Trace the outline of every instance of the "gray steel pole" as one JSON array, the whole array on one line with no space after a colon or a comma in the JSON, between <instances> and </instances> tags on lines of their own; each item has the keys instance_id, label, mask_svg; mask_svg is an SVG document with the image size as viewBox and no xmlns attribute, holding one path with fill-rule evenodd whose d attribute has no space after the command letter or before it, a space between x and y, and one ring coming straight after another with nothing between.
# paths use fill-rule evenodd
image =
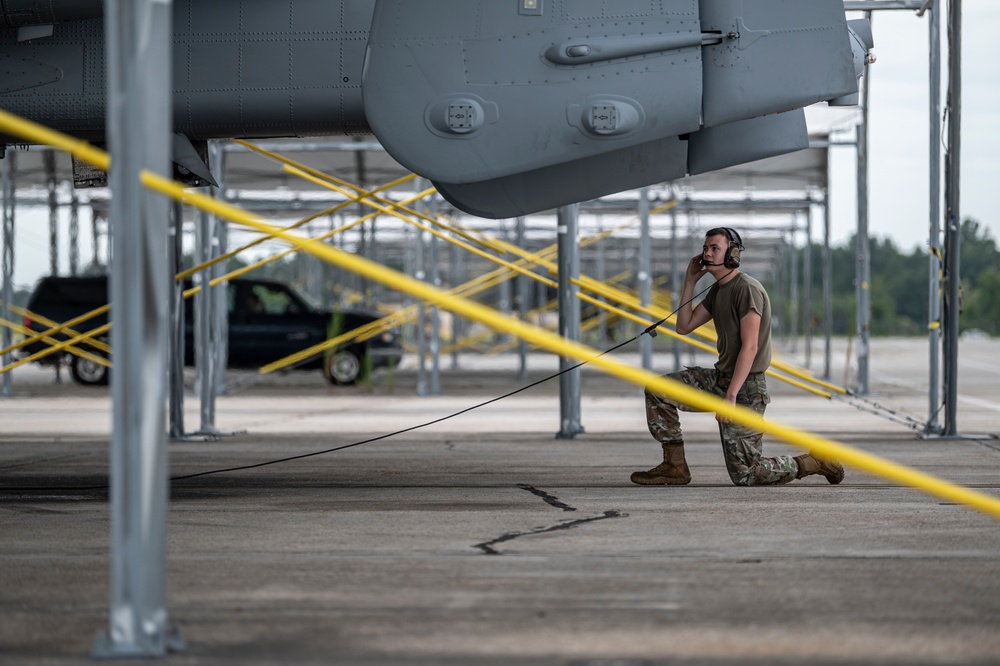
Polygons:
<instances>
[{"instance_id":1,"label":"gray steel pole","mask_svg":"<svg viewBox=\"0 0 1000 666\"><path fill-rule=\"evenodd\" d=\"M423 397L429 395L427 363L427 305L418 298L415 302L417 309L416 337L418 361L417 388L417 395ZM425 251L425 232L421 229L414 227L415 236L414 249L414 259L415 279L426 282ZM414 184L416 191L420 191L424 188L425 182L422 178L415 178Z\"/></svg>"},{"instance_id":2,"label":"gray steel pole","mask_svg":"<svg viewBox=\"0 0 1000 666\"><path fill-rule=\"evenodd\" d=\"M812 261L812 207L805 211L806 219L806 237L805 242L803 286L804 292L804 316L803 323L804 327L805 365L806 369L811 369L813 320L812 303L812 282L813 278Z\"/></svg>"},{"instance_id":3,"label":"gray steel pole","mask_svg":"<svg viewBox=\"0 0 1000 666\"><path fill-rule=\"evenodd\" d=\"M596 245L596 276L598 281L603 284L607 281L607 274L605 250L606 243L602 240ZM602 308L598 314L599 319L598 334L599 346L602 350L607 348L608 338L607 311ZM596 232L599 236L604 232L602 215L596 215ZM602 304L607 304L607 299L603 296L599 296L598 299Z\"/></svg>"},{"instance_id":4,"label":"gray steel pole","mask_svg":"<svg viewBox=\"0 0 1000 666\"><path fill-rule=\"evenodd\" d=\"M431 362L430 382L429 395L440 395L441 389L440 357L441 343L440 310L436 305L431 305L430 310L431 336L430 340ZM441 288L439 241L438 236L431 234L429 245L430 283L437 288ZM435 195L430 197L427 213L430 217L437 219L438 203Z\"/></svg>"},{"instance_id":5,"label":"gray steel pole","mask_svg":"<svg viewBox=\"0 0 1000 666\"><path fill-rule=\"evenodd\" d=\"M942 431L938 419L940 395L941 341L941 226L941 130L940 126L941 110L941 12L938 6L930 7L929 34L929 91L930 111L929 209L928 324L929 364L928 418L925 428L925 434L937 434Z\"/></svg>"},{"instance_id":6,"label":"gray steel pole","mask_svg":"<svg viewBox=\"0 0 1000 666\"><path fill-rule=\"evenodd\" d=\"M56 183L55 153L54 149L46 149L43 153L43 162L46 175L49 221L49 274L54 276L59 274L58 225L58 204L56 192L57 182Z\"/></svg>"},{"instance_id":7,"label":"gray steel pole","mask_svg":"<svg viewBox=\"0 0 1000 666\"><path fill-rule=\"evenodd\" d=\"M961 114L961 33L962 23L961 0L952 0L949 6L949 44L950 50L949 67L948 118L948 150L946 156L946 209L945 264L947 287L944 311L944 367L945 411L944 434L949 437L958 435L957 418L958 347L960 301L960 250L961 232L960 185Z\"/></svg>"},{"instance_id":8,"label":"gray steel pole","mask_svg":"<svg viewBox=\"0 0 1000 666\"><path fill-rule=\"evenodd\" d=\"M680 308L681 288L681 281L680 246L680 240L678 236L677 205L670 209L671 225L671 274L672 296L671 309L675 311ZM682 344L679 339L673 338L674 371L679 372L682 368ZM671 196L676 200L676 194L671 185Z\"/></svg>"},{"instance_id":9,"label":"gray steel pole","mask_svg":"<svg viewBox=\"0 0 1000 666\"><path fill-rule=\"evenodd\" d=\"M790 251L789 256L789 313L791 344L791 353L796 354L798 349L799 327L802 311L799 300L799 273L800 251L797 245L797 224L794 224L789 234Z\"/></svg>"},{"instance_id":10,"label":"gray steel pole","mask_svg":"<svg viewBox=\"0 0 1000 666\"><path fill-rule=\"evenodd\" d=\"M648 309L652 300L652 288L651 243L649 193L648 188L643 188L639 190L638 207L638 212L640 220L639 259L637 279L639 289L640 303L643 307ZM641 366L648 371L652 368L652 338L648 335L642 335L640 329L639 345Z\"/></svg>"},{"instance_id":11,"label":"gray steel pole","mask_svg":"<svg viewBox=\"0 0 1000 666\"><path fill-rule=\"evenodd\" d=\"M5 320L10 321L12 316L10 308L13 298L13 279L15 255L14 251L15 233L15 212L16 190L15 185L16 163L16 151L7 148L0 162L0 178L2 178L2 216L3 234L2 243L2 306L0 306L0 315ZM12 371L3 373L2 394L6 398L12 395ZM12 333L10 328L3 326L0 342L5 350L12 345ZM12 354L6 353L0 360L5 367L12 361Z\"/></svg>"},{"instance_id":12,"label":"gray steel pole","mask_svg":"<svg viewBox=\"0 0 1000 666\"><path fill-rule=\"evenodd\" d=\"M832 253L830 244L831 228L830 193L829 177L827 174L827 187L824 193L823 207L824 219L824 231L823 264L822 272L824 312L823 316L824 324L824 364L823 379L829 381L831 377L832 331L833 316L832 299ZM829 150L826 156L829 160Z\"/></svg>"},{"instance_id":13,"label":"gray steel pole","mask_svg":"<svg viewBox=\"0 0 1000 666\"><path fill-rule=\"evenodd\" d=\"M69 274L76 277L79 273L79 200L74 189L71 189L70 202L69 229L68 247L69 253Z\"/></svg>"},{"instance_id":14,"label":"gray steel pole","mask_svg":"<svg viewBox=\"0 0 1000 666\"><path fill-rule=\"evenodd\" d=\"M464 284L466 275L466 255L464 250L453 244L451 247L452 271L452 285L459 285ZM465 334L465 320L458 316L452 316L452 333L453 349L451 357L451 368L454 370L459 368L460 358L460 351L457 344Z\"/></svg>"},{"instance_id":15,"label":"gray steel pole","mask_svg":"<svg viewBox=\"0 0 1000 666\"><path fill-rule=\"evenodd\" d=\"M101 235L99 229L100 216L93 206L94 205L90 205L91 219L92 260L89 266L96 271L101 266L100 257L100 253Z\"/></svg>"},{"instance_id":16,"label":"gray steel pole","mask_svg":"<svg viewBox=\"0 0 1000 666\"><path fill-rule=\"evenodd\" d=\"M183 284L174 279L170 279L168 318L170 329L170 342L168 360L169 405L168 434L171 439L182 439L184 435L184 381L185 329ZM180 201L173 202L169 233L170 238L167 271L169 275L176 275L182 263L183 249L182 245L183 205Z\"/></svg>"},{"instance_id":17,"label":"gray steel pole","mask_svg":"<svg viewBox=\"0 0 1000 666\"><path fill-rule=\"evenodd\" d=\"M211 295L212 305L209 311L213 317L209 347L212 357L211 361L214 381L214 391L202 396L202 423L199 429L211 434L217 433L214 422L216 397L227 395L227 377L229 338L228 299L229 283L222 282L208 289ZM219 187L211 189L220 200L226 200L227 174L227 158L224 141L212 140L207 143L211 173ZM213 215L208 217L208 226L211 251L207 254L211 258L219 257L228 251L228 227L226 221ZM225 262L217 262L206 276L214 280L227 273ZM206 399L211 402L205 404Z\"/></svg>"},{"instance_id":18,"label":"gray steel pole","mask_svg":"<svg viewBox=\"0 0 1000 666\"><path fill-rule=\"evenodd\" d=\"M580 303L577 297L578 287L570 281L579 277L579 204L558 207L557 224L559 333L564 339L579 342L581 338ZM573 439L576 434L584 432L580 415L581 392L580 385L580 368L566 371L578 362L573 359L561 356L559 360L560 376L560 430L555 437L562 439Z\"/></svg>"},{"instance_id":19,"label":"gray steel pole","mask_svg":"<svg viewBox=\"0 0 1000 666\"><path fill-rule=\"evenodd\" d=\"M529 278L519 273L515 279L517 284L519 320L526 321L527 317L530 289ZM519 361L518 380L522 382L526 381L528 377L527 360L527 344L523 339L519 339L518 346L518 355ZM525 216L518 216L516 220L516 234L515 241L517 246L523 250L525 249Z\"/></svg>"},{"instance_id":20,"label":"gray steel pole","mask_svg":"<svg viewBox=\"0 0 1000 666\"><path fill-rule=\"evenodd\" d=\"M868 395L869 391L870 317L870 252L868 222L869 203L868 198L868 185L869 181L868 166L868 116L871 69L866 63L862 84L861 120L857 128L857 211L856 262L856 331L858 342L858 362L857 393L861 395ZM871 12L866 12L866 16L870 22L872 18Z\"/></svg>"},{"instance_id":21,"label":"gray steel pole","mask_svg":"<svg viewBox=\"0 0 1000 666\"><path fill-rule=\"evenodd\" d=\"M113 195L110 206L113 243L111 278L112 327L111 336L115 367L111 376L113 428L110 457L111 583L108 633L99 637L93 655L108 658L163 656L168 650L181 650L182 640L169 628L166 604L166 523L168 499L168 466L165 425L166 392L167 308L170 277L167 272L168 200L141 188L140 170L170 174L170 68L171 2L162 0L107 0L104 13L108 69L108 110L107 135L114 166L109 176Z\"/></svg>"},{"instance_id":22,"label":"gray steel pole","mask_svg":"<svg viewBox=\"0 0 1000 666\"><path fill-rule=\"evenodd\" d=\"M213 288L209 286L213 271L209 269L205 269L195 274L201 289L194 296L194 356L196 371L196 386L200 401L200 422L197 435L214 435L219 434L214 425L217 378L216 350L218 342L216 332L216 311L217 305ZM214 253L213 243L215 236L213 232L214 221L211 214L198 210L195 217L195 263L202 264L211 260Z\"/></svg>"}]
</instances>

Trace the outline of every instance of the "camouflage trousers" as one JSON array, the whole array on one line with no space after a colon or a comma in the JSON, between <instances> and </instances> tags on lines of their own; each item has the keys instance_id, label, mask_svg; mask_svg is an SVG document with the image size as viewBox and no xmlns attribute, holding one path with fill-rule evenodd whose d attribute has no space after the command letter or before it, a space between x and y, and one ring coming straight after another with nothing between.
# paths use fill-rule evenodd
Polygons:
<instances>
[{"instance_id":1,"label":"camouflage trousers","mask_svg":"<svg viewBox=\"0 0 1000 666\"><path fill-rule=\"evenodd\" d=\"M734 423L720 423L720 433L727 470L734 484L743 486L784 484L796 479L798 466L792 456L762 457L762 432ZM663 444L684 443L678 415L678 410L691 412L700 411L647 389L645 393L645 405L648 428L654 438ZM729 378L713 368L689 367L682 371L664 376L723 398L729 386ZM769 400L764 373L752 373L738 393L736 403L763 415Z\"/></svg>"}]
</instances>

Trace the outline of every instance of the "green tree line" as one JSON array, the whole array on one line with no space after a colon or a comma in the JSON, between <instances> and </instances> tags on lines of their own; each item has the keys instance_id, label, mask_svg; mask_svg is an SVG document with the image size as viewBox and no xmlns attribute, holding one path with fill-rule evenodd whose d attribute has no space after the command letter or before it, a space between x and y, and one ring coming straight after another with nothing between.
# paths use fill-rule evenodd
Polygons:
<instances>
[{"instance_id":1,"label":"green tree line","mask_svg":"<svg viewBox=\"0 0 1000 666\"><path fill-rule=\"evenodd\" d=\"M927 249L915 249L909 253L901 252L890 239L872 238L870 242L870 272L871 334L878 336L902 336L923 335L927 333L929 301L929 258ZM960 231L960 258L961 298L960 330L979 329L993 336L1000 335L1000 252L988 229L972 218L963 220ZM853 237L840 246L831 248L832 331L836 336L855 333L856 307L856 258L855 241ZM822 288L822 268L823 248L820 243L811 246L813 271L813 331L820 330L823 315ZM942 282L942 291L948 287Z\"/></svg>"}]
</instances>

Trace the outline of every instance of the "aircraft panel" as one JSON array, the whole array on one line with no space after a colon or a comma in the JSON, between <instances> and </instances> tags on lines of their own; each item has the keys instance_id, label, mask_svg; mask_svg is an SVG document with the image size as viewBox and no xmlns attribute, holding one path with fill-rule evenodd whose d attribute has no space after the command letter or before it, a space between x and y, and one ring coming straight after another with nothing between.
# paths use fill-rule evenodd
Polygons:
<instances>
[{"instance_id":1,"label":"aircraft panel","mask_svg":"<svg viewBox=\"0 0 1000 666\"><path fill-rule=\"evenodd\" d=\"M560 4L561 14L560 19L567 21L602 21L618 19L630 19L656 17L672 14L697 19L698 15L697 0L574 0L570 2L564 2Z\"/></svg>"},{"instance_id":2,"label":"aircraft panel","mask_svg":"<svg viewBox=\"0 0 1000 666\"><path fill-rule=\"evenodd\" d=\"M765 2L746 2L730 0L701 0L703 30L716 31L727 37L719 44L706 46L704 57L704 122L706 126L720 125L769 113L785 111L856 92L857 82L843 5L840 0L769 0Z\"/></svg>"},{"instance_id":3,"label":"aircraft panel","mask_svg":"<svg viewBox=\"0 0 1000 666\"><path fill-rule=\"evenodd\" d=\"M569 0L548 0L538 14L521 14L517 3L451 3L445 13L430 15L408 0L379 0L376 6L365 73L365 113L375 133L398 162L433 180L454 185L487 181L559 165L698 130L701 125L701 35L694 1L629 2L628 12L641 15L628 20L613 18L578 22L582 10ZM584 13L617 16L622 10L617 3L591 3ZM434 41L427 35L449 35Z\"/></svg>"}]
</instances>

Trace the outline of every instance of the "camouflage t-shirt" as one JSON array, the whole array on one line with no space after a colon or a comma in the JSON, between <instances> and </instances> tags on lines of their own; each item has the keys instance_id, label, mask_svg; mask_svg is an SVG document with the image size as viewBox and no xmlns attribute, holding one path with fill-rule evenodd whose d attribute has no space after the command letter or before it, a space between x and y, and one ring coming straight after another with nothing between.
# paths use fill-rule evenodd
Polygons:
<instances>
[{"instance_id":1,"label":"camouflage t-shirt","mask_svg":"<svg viewBox=\"0 0 1000 666\"><path fill-rule=\"evenodd\" d=\"M761 315L757 353L749 372L763 372L769 367L771 359L771 309L767 292L757 280L741 272L728 282L721 285L717 283L711 287L702 304L712 316L718 337L717 345L719 358L715 366L720 373L733 374L742 343L740 328L740 320L752 309Z\"/></svg>"}]
</instances>

